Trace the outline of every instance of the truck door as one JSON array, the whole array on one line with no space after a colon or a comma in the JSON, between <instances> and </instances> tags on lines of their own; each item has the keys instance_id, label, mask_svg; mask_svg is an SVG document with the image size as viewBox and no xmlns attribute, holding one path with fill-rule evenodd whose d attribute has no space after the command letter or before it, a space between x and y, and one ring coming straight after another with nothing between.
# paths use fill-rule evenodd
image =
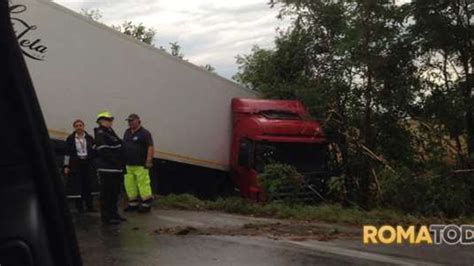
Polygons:
<instances>
[{"instance_id":1,"label":"truck door","mask_svg":"<svg viewBox=\"0 0 474 266\"><path fill-rule=\"evenodd\" d=\"M252 199L258 201L260 196L260 189L258 188L256 171L253 169L254 163L255 154L254 152L255 148L254 143L251 139L243 137L239 141L238 159L237 168L237 177L239 181L241 193L243 197Z\"/></svg>"}]
</instances>

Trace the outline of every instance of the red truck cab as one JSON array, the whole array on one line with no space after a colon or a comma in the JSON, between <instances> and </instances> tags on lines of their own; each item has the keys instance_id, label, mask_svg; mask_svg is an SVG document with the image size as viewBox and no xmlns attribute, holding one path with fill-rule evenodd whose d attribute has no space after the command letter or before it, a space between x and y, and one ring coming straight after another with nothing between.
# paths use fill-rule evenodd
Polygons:
<instances>
[{"instance_id":1,"label":"red truck cab","mask_svg":"<svg viewBox=\"0 0 474 266\"><path fill-rule=\"evenodd\" d=\"M257 177L263 170L266 164L275 163L282 163L292 165L307 178L312 178L316 175L327 170L327 160L328 142L319 122L310 119L308 112L301 102L293 100L271 100L234 98L232 102L233 128L230 162L230 171L234 183L240 191L242 197L258 201L262 199L263 191L259 185Z\"/></svg>"}]
</instances>

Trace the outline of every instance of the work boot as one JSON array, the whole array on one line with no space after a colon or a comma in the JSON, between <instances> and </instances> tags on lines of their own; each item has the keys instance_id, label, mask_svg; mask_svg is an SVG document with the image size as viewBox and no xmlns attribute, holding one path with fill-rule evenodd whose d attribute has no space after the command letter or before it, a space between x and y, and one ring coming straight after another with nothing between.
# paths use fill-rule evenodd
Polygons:
<instances>
[{"instance_id":1,"label":"work boot","mask_svg":"<svg viewBox=\"0 0 474 266\"><path fill-rule=\"evenodd\" d=\"M138 210L139 208L139 204L138 200L129 200L127 207L123 210L126 212L133 212Z\"/></svg>"},{"instance_id":2,"label":"work boot","mask_svg":"<svg viewBox=\"0 0 474 266\"><path fill-rule=\"evenodd\" d=\"M142 202L138 211L138 212L143 213L148 213L152 210L151 209L152 198L148 199L144 201L142 201Z\"/></svg>"}]
</instances>

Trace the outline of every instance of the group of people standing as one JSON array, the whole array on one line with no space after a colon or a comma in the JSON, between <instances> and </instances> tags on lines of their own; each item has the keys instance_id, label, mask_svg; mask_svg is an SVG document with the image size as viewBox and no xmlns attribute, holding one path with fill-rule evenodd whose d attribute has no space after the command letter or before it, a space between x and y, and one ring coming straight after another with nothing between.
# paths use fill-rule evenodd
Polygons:
<instances>
[{"instance_id":1,"label":"group of people standing","mask_svg":"<svg viewBox=\"0 0 474 266\"><path fill-rule=\"evenodd\" d=\"M119 224L127 219L119 215L118 206L119 196L123 183L128 199L128 206L123 210L129 212L136 211L145 213L150 212L153 196L150 181L149 170L153 165L154 146L152 136L149 131L142 127L140 117L136 114L129 115L127 119L129 127L121 140L112 128L114 117L108 112L102 112L97 115L98 127L94 129L94 138L86 132L84 122L78 119L73 122L74 132L66 139L66 153L63 167L65 175L70 177L76 187L80 190L81 198L76 200L76 206L79 212L97 212L93 205L92 190L92 178L97 174L100 186L100 208L102 223L107 224Z\"/></svg>"}]
</instances>

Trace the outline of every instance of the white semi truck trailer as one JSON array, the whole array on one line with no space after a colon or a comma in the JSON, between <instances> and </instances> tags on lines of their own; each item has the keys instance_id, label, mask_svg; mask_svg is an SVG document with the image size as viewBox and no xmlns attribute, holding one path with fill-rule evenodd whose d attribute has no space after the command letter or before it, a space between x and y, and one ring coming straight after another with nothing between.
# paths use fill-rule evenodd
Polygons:
<instances>
[{"instance_id":1,"label":"white semi truck trailer","mask_svg":"<svg viewBox=\"0 0 474 266\"><path fill-rule=\"evenodd\" d=\"M71 123L74 119L83 118L90 133L95 125L95 115L101 111L110 111L116 118L115 127L118 134L122 135L127 125L125 119L129 113L136 113L141 116L144 127L150 130L155 140L155 157L162 160L223 171L228 171L232 125L230 104L233 97L256 98L255 93L219 76L149 45L143 43L48 0L11 0L10 11L15 31L26 60L46 121L51 138L63 141L72 130Z\"/></svg>"}]
</instances>

